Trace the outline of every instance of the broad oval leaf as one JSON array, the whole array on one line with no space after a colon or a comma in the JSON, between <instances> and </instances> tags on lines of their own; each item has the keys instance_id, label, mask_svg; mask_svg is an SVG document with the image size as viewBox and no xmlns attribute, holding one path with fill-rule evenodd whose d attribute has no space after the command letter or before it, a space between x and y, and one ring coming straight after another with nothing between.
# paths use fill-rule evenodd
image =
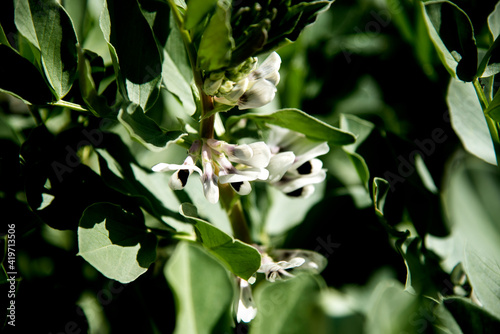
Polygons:
<instances>
[{"instance_id":1,"label":"broad oval leaf","mask_svg":"<svg viewBox=\"0 0 500 334\"><path fill-rule=\"evenodd\" d=\"M71 19L65 10L58 2L50 0L16 0L15 5L15 23L20 33L27 38L29 42L39 50L41 54L41 62L45 73L50 84L57 98L61 99L68 93L72 86L77 70L77 46L78 42Z\"/></svg>"},{"instance_id":2,"label":"broad oval leaf","mask_svg":"<svg viewBox=\"0 0 500 334\"><path fill-rule=\"evenodd\" d=\"M106 0L100 19L100 25L109 48L115 71L122 94L132 102L141 106L144 111L152 106L158 97L161 80L162 65L159 51L150 27L143 15L136 0L124 0L120 1Z\"/></svg>"},{"instance_id":3,"label":"broad oval leaf","mask_svg":"<svg viewBox=\"0 0 500 334\"><path fill-rule=\"evenodd\" d=\"M469 280L475 294L485 309L498 316L500 316L500 257L489 256L479 253L471 247L466 247L465 252L465 269Z\"/></svg>"},{"instance_id":4,"label":"broad oval leaf","mask_svg":"<svg viewBox=\"0 0 500 334\"><path fill-rule=\"evenodd\" d=\"M447 103L449 107L452 126L467 151L473 154L487 162L492 164L496 164L495 152L488 127L481 107L472 83L465 83L453 78L452 78L448 87L447 98Z\"/></svg>"},{"instance_id":5,"label":"broad oval leaf","mask_svg":"<svg viewBox=\"0 0 500 334\"><path fill-rule=\"evenodd\" d=\"M241 116L233 116L228 119L226 126L229 129L241 119L250 119L259 123L266 123L275 125L301 133L312 139L322 141L327 141L332 144L337 145L347 145L355 142L355 136L351 133L332 126L300 110L291 108L279 110L271 114L245 114Z\"/></svg>"},{"instance_id":6,"label":"broad oval leaf","mask_svg":"<svg viewBox=\"0 0 500 334\"><path fill-rule=\"evenodd\" d=\"M319 278L306 274L300 274L293 278L285 281L278 281L273 283L265 282L258 286L255 291L255 299L257 306L257 314L250 329L250 334L266 334L271 333L275 334L310 333L326 333L325 322L324 324L325 316L322 312L318 312L319 308L319 299L320 287Z\"/></svg>"},{"instance_id":7,"label":"broad oval leaf","mask_svg":"<svg viewBox=\"0 0 500 334\"><path fill-rule=\"evenodd\" d=\"M132 103L127 105L122 106L118 114L118 121L125 127L132 137L152 151L157 152L164 150L171 143L176 141L186 134L181 131L165 131L160 128L158 124L144 113L142 107L136 104Z\"/></svg>"},{"instance_id":8,"label":"broad oval leaf","mask_svg":"<svg viewBox=\"0 0 500 334\"><path fill-rule=\"evenodd\" d=\"M443 197L449 225L467 242L468 247L479 254L487 254L493 262L500 263L500 217L498 213L498 204L500 200L500 174L497 167L487 164L482 161L471 156L466 156L452 165L456 167L450 170ZM470 260L471 254L467 254Z\"/></svg>"},{"instance_id":9,"label":"broad oval leaf","mask_svg":"<svg viewBox=\"0 0 500 334\"><path fill-rule=\"evenodd\" d=\"M191 242L180 242L165 267L164 273L176 297L177 310L175 334L191 333L196 334L208 334L214 332L214 328L224 314L229 311L233 297L233 286L229 278L228 273L220 263L204 251L204 249Z\"/></svg>"},{"instance_id":10,"label":"broad oval leaf","mask_svg":"<svg viewBox=\"0 0 500 334\"><path fill-rule=\"evenodd\" d=\"M215 12L211 18L202 36L198 50L197 66L203 70L208 71L214 71L228 66L231 60L231 53L234 43L232 36L230 21L230 17L231 15L229 5L223 1L218 1Z\"/></svg>"},{"instance_id":11,"label":"broad oval leaf","mask_svg":"<svg viewBox=\"0 0 500 334\"><path fill-rule=\"evenodd\" d=\"M477 50L472 23L466 13L451 1L440 0L438 1L428 1L422 4L423 8L423 14L428 28L429 34L443 63L449 72L463 81L472 81L476 74L478 57Z\"/></svg>"},{"instance_id":12,"label":"broad oval leaf","mask_svg":"<svg viewBox=\"0 0 500 334\"><path fill-rule=\"evenodd\" d=\"M259 268L261 263L261 255L257 249L232 237L209 223L197 217L196 207L188 203L183 203L180 209L180 213L185 217L194 221L198 236L202 244L223 263L224 263L231 272L247 281Z\"/></svg>"},{"instance_id":13,"label":"broad oval leaf","mask_svg":"<svg viewBox=\"0 0 500 334\"><path fill-rule=\"evenodd\" d=\"M97 203L92 205L85 210L79 223L78 234L79 255L81 256L105 276L123 283L128 283L145 273L156 258L156 237L151 233L147 232L143 219L123 210L117 205L109 203Z\"/></svg>"}]
</instances>

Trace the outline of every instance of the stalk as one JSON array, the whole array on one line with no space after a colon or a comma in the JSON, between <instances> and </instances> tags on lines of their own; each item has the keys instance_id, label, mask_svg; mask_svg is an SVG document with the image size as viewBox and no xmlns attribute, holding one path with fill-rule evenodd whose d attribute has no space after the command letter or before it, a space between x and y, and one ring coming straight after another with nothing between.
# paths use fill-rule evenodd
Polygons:
<instances>
[{"instance_id":1,"label":"stalk","mask_svg":"<svg viewBox=\"0 0 500 334\"><path fill-rule=\"evenodd\" d=\"M178 28L179 28L188 56L193 73L195 84L198 90L202 109L201 111L200 134L201 138L206 139L214 138L214 132L215 114L208 117L204 117L213 111L214 107L213 98L205 93L203 89L203 79L201 71L197 66L197 53L192 41L189 31L184 28L184 20L173 0L167 0L172 12ZM251 243L251 238L246 219L244 214L242 205L240 200L231 187L227 184L219 184L219 199L226 212L232 227L234 237L246 243Z\"/></svg>"},{"instance_id":2,"label":"stalk","mask_svg":"<svg viewBox=\"0 0 500 334\"><path fill-rule=\"evenodd\" d=\"M473 85L479 100L490 134L493 144L498 168L500 166L500 141L498 123L490 117L485 112L489 105L489 101L482 88L477 78L474 78Z\"/></svg>"}]
</instances>

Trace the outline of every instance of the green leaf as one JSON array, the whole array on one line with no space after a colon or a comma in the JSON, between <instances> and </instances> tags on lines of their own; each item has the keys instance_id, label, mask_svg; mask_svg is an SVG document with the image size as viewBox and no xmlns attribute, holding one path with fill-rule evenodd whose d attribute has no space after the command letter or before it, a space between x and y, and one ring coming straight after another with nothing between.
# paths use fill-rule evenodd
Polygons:
<instances>
[{"instance_id":1,"label":"green leaf","mask_svg":"<svg viewBox=\"0 0 500 334\"><path fill-rule=\"evenodd\" d=\"M320 287L319 279L311 275L303 274L285 281L279 281L272 283L265 281L255 289L255 299L257 307L257 314L250 328L250 334L265 334L269 333L278 334L285 334L326 333L324 313L320 312L318 307Z\"/></svg>"},{"instance_id":2,"label":"green leaf","mask_svg":"<svg viewBox=\"0 0 500 334\"><path fill-rule=\"evenodd\" d=\"M1 24L0 25L0 44L4 44L10 46L10 44Z\"/></svg>"},{"instance_id":3,"label":"green leaf","mask_svg":"<svg viewBox=\"0 0 500 334\"><path fill-rule=\"evenodd\" d=\"M191 87L189 83L182 74L176 63L175 63L166 50L164 50L163 57L163 65L162 69L163 77L163 82L165 86L168 91L176 96L182 104L186 113L191 116L195 113L196 109L196 105L194 100L192 91Z\"/></svg>"},{"instance_id":4,"label":"green leaf","mask_svg":"<svg viewBox=\"0 0 500 334\"><path fill-rule=\"evenodd\" d=\"M455 4L450 1L439 0L441 1L428 1L422 4L424 17L426 21L430 36L443 63L452 76L456 76L463 81L472 81L476 75L478 58L473 26L467 14Z\"/></svg>"},{"instance_id":5,"label":"green leaf","mask_svg":"<svg viewBox=\"0 0 500 334\"><path fill-rule=\"evenodd\" d=\"M452 78L448 87L447 96L447 103L449 107L452 126L467 151L492 164L496 164L495 154L487 123L472 83L465 83L453 78Z\"/></svg>"},{"instance_id":6,"label":"green leaf","mask_svg":"<svg viewBox=\"0 0 500 334\"><path fill-rule=\"evenodd\" d=\"M162 65L159 51L154 38L151 28L142 13L136 0L124 0L120 1L106 0L100 19L100 25L109 48L119 85L123 95L130 101L141 106L144 111L150 108L155 102L158 97L161 80Z\"/></svg>"},{"instance_id":7,"label":"green leaf","mask_svg":"<svg viewBox=\"0 0 500 334\"><path fill-rule=\"evenodd\" d=\"M71 19L65 10L58 2L51 0L16 0L15 5L15 23L19 31L41 53L41 60L44 71L57 99L63 98L70 90L77 71L77 45L78 43Z\"/></svg>"},{"instance_id":8,"label":"green leaf","mask_svg":"<svg viewBox=\"0 0 500 334\"><path fill-rule=\"evenodd\" d=\"M404 289L400 282L393 280L383 280L374 289L366 306L368 312L365 326L368 334L383 333L415 333L415 324L408 319L418 320L418 301L415 297Z\"/></svg>"},{"instance_id":9,"label":"green leaf","mask_svg":"<svg viewBox=\"0 0 500 334\"><path fill-rule=\"evenodd\" d=\"M500 200L500 174L497 167L487 164L482 161L471 156L460 159L460 164L454 163L455 168L449 170L450 175L445 185L443 196L449 226L465 240L467 240L467 244L479 254L488 254L492 261L500 262L500 217L498 213L498 204Z\"/></svg>"},{"instance_id":10,"label":"green leaf","mask_svg":"<svg viewBox=\"0 0 500 334\"><path fill-rule=\"evenodd\" d=\"M164 150L169 144L178 140L186 134L180 131L165 131L158 126L158 124L144 113L142 107L136 104L132 103L131 104L122 106L118 114L118 121L125 127L132 137L152 151L157 152Z\"/></svg>"},{"instance_id":11,"label":"green leaf","mask_svg":"<svg viewBox=\"0 0 500 334\"><path fill-rule=\"evenodd\" d=\"M314 140L327 141L335 145L345 145L355 143L355 136L351 133L332 126L322 121L317 119L298 109L282 109L270 114L245 114L241 116L233 116L228 119L226 124L226 128L229 129L241 119L250 119L256 122L272 124L301 133Z\"/></svg>"},{"instance_id":12,"label":"green leaf","mask_svg":"<svg viewBox=\"0 0 500 334\"><path fill-rule=\"evenodd\" d=\"M480 307L471 303L470 301L464 298L456 297L444 299L444 304L446 308L453 316L463 332L464 333L495 333L500 332L500 320L496 318Z\"/></svg>"},{"instance_id":13,"label":"green leaf","mask_svg":"<svg viewBox=\"0 0 500 334\"><path fill-rule=\"evenodd\" d=\"M80 49L79 52L79 61L78 65L79 77L79 84L82 97L90 111L97 116L103 117L110 116L113 112L108 105L105 97L98 94L94 80L92 76L92 68L91 63L92 57L99 59L104 68L104 64L101 57L87 50L84 51Z\"/></svg>"},{"instance_id":14,"label":"green leaf","mask_svg":"<svg viewBox=\"0 0 500 334\"><path fill-rule=\"evenodd\" d=\"M206 28L202 35L197 55L197 67L198 67L205 71L213 71L221 69L229 65L231 58L231 51L234 46L234 41L231 34L230 18L231 14L229 6L225 1L218 1L217 7Z\"/></svg>"},{"instance_id":15,"label":"green leaf","mask_svg":"<svg viewBox=\"0 0 500 334\"><path fill-rule=\"evenodd\" d=\"M52 101L54 98L50 89L47 85L43 77L33 64L21 56L14 50L8 46L0 44L0 63L5 65L0 66L0 91L8 93L25 101L32 104L46 104Z\"/></svg>"},{"instance_id":16,"label":"green leaf","mask_svg":"<svg viewBox=\"0 0 500 334\"><path fill-rule=\"evenodd\" d=\"M465 254L465 270L466 272L474 293L485 309L500 318L500 257L493 257L478 253L472 247L466 247Z\"/></svg>"},{"instance_id":17,"label":"green leaf","mask_svg":"<svg viewBox=\"0 0 500 334\"><path fill-rule=\"evenodd\" d=\"M188 31L199 24L214 8L218 1L216 0L190 0L187 9L185 17L185 27Z\"/></svg>"},{"instance_id":18,"label":"green leaf","mask_svg":"<svg viewBox=\"0 0 500 334\"><path fill-rule=\"evenodd\" d=\"M492 36L492 39L495 40L500 36L500 3L497 3L493 12L489 15L487 20L488 22L488 27Z\"/></svg>"},{"instance_id":19,"label":"green leaf","mask_svg":"<svg viewBox=\"0 0 500 334\"><path fill-rule=\"evenodd\" d=\"M236 239L225 233L209 223L197 217L196 207L191 204L183 203L180 209L180 213L187 218L193 220L200 242L228 268L231 272L247 281L259 268L261 263L261 257L259 251L253 247Z\"/></svg>"},{"instance_id":20,"label":"green leaf","mask_svg":"<svg viewBox=\"0 0 500 334\"><path fill-rule=\"evenodd\" d=\"M79 255L107 277L125 283L131 282L147 271L148 267L153 263L156 257L156 237L151 233L147 232L142 218L122 210L120 206L109 203L96 203L85 210L80 221L78 232Z\"/></svg>"},{"instance_id":21,"label":"green leaf","mask_svg":"<svg viewBox=\"0 0 500 334\"><path fill-rule=\"evenodd\" d=\"M196 334L212 333L217 323L230 308L233 298L233 287L228 274L224 267L220 264L202 248L192 243L180 242L165 267L164 273L175 295L177 311L175 334L191 333Z\"/></svg>"},{"instance_id":22,"label":"green leaf","mask_svg":"<svg viewBox=\"0 0 500 334\"><path fill-rule=\"evenodd\" d=\"M375 177L373 180L373 197L374 207L377 214L378 215L382 217L384 215L383 210L384 205L387 194L390 187L389 182L384 179L379 177Z\"/></svg>"},{"instance_id":23,"label":"green leaf","mask_svg":"<svg viewBox=\"0 0 500 334\"><path fill-rule=\"evenodd\" d=\"M349 159L353 164L358 174L363 185L367 188L370 175L368 167L363 157L354 151L365 141L375 127L373 123L364 120L353 115L345 114L341 114L340 119L340 126L341 130L351 133L356 137L356 141L352 144L344 146L343 148Z\"/></svg>"},{"instance_id":24,"label":"green leaf","mask_svg":"<svg viewBox=\"0 0 500 334\"><path fill-rule=\"evenodd\" d=\"M497 122L500 122L500 90L498 90L493 99L490 103L485 111L485 114L490 117Z\"/></svg>"}]
</instances>

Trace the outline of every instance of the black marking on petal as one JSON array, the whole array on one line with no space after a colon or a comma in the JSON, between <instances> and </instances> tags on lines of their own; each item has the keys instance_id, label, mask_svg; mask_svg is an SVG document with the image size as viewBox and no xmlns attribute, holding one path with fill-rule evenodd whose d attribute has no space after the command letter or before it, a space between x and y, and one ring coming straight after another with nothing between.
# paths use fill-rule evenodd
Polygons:
<instances>
[{"instance_id":1,"label":"black marking on petal","mask_svg":"<svg viewBox=\"0 0 500 334\"><path fill-rule=\"evenodd\" d=\"M241 188L241 187L243 184L243 182L234 182L232 183L231 184L231 185L236 192L239 192Z\"/></svg>"},{"instance_id":2,"label":"black marking on petal","mask_svg":"<svg viewBox=\"0 0 500 334\"><path fill-rule=\"evenodd\" d=\"M181 182L183 188L187 183L187 181L190 174L189 170L182 169L178 171L178 177Z\"/></svg>"},{"instance_id":3,"label":"black marking on petal","mask_svg":"<svg viewBox=\"0 0 500 334\"><path fill-rule=\"evenodd\" d=\"M299 188L291 192L285 194L288 196L293 197L299 197L301 196L303 192L303 188Z\"/></svg>"},{"instance_id":4,"label":"black marking on petal","mask_svg":"<svg viewBox=\"0 0 500 334\"><path fill-rule=\"evenodd\" d=\"M306 161L306 162L302 164L302 165L297 168L298 173L302 175L306 175L311 173L313 167L310 161Z\"/></svg>"}]
</instances>

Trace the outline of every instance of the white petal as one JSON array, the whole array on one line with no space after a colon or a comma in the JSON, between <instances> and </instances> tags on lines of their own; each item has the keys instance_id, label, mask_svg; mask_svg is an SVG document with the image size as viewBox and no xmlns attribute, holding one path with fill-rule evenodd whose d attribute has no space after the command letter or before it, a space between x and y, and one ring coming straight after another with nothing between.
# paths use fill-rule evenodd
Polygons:
<instances>
[{"instance_id":1,"label":"white petal","mask_svg":"<svg viewBox=\"0 0 500 334\"><path fill-rule=\"evenodd\" d=\"M292 174L298 176L309 175L316 174L322 170L323 164L321 160L317 159L313 159L308 161L307 161L302 164L298 166L296 166L298 164L294 164L290 170L288 171ZM292 168L295 166L296 169Z\"/></svg>"},{"instance_id":2,"label":"white petal","mask_svg":"<svg viewBox=\"0 0 500 334\"><path fill-rule=\"evenodd\" d=\"M300 257L294 257L296 258L292 258L289 262L289 265L291 265L287 268L293 268L301 266L305 261L305 259Z\"/></svg>"},{"instance_id":3,"label":"white petal","mask_svg":"<svg viewBox=\"0 0 500 334\"><path fill-rule=\"evenodd\" d=\"M266 168L269 172L269 177L268 182L274 182L279 181L292 165L295 159L295 156L293 152L283 152L277 154L271 158L269 163Z\"/></svg>"},{"instance_id":4,"label":"white petal","mask_svg":"<svg viewBox=\"0 0 500 334\"><path fill-rule=\"evenodd\" d=\"M187 182L188 177L192 174L192 170L187 170L188 175L182 174L181 178L180 176L179 178L179 172L181 171L186 172L186 170L184 169L179 169L171 176L168 183L170 188L174 190L180 190L184 188Z\"/></svg>"},{"instance_id":5,"label":"white petal","mask_svg":"<svg viewBox=\"0 0 500 334\"><path fill-rule=\"evenodd\" d=\"M247 323L254 319L257 313L257 309L253 300L251 288L246 281L242 280L240 281L244 281L247 285L240 284L240 294L237 311L237 321L240 322L242 321Z\"/></svg>"},{"instance_id":6,"label":"white petal","mask_svg":"<svg viewBox=\"0 0 500 334\"><path fill-rule=\"evenodd\" d=\"M269 173L266 169L260 168L245 168L247 169L237 170L233 173L225 174L219 174L219 181L221 184L238 182L249 181L253 181L258 179L263 180L267 179Z\"/></svg>"},{"instance_id":7,"label":"white petal","mask_svg":"<svg viewBox=\"0 0 500 334\"><path fill-rule=\"evenodd\" d=\"M202 176L202 181L204 193L205 196L210 203L214 204L218 202L219 196L218 180L217 176L213 172L213 168L211 163L206 163L204 167L204 172Z\"/></svg>"},{"instance_id":8,"label":"white petal","mask_svg":"<svg viewBox=\"0 0 500 334\"><path fill-rule=\"evenodd\" d=\"M243 182L238 182L230 183L231 187L240 195L245 196L243 195L248 195L251 191L252 189L250 183L247 181L241 181Z\"/></svg>"},{"instance_id":9,"label":"white petal","mask_svg":"<svg viewBox=\"0 0 500 334\"><path fill-rule=\"evenodd\" d=\"M158 163L152 167L152 171L157 172L163 172L177 170L183 165L172 164L162 163Z\"/></svg>"},{"instance_id":10,"label":"white petal","mask_svg":"<svg viewBox=\"0 0 500 334\"><path fill-rule=\"evenodd\" d=\"M261 107L269 103L274 99L277 89L273 83L264 79L260 79L255 82L253 86L244 93L239 99L238 104L238 108L241 110Z\"/></svg>"},{"instance_id":11,"label":"white petal","mask_svg":"<svg viewBox=\"0 0 500 334\"><path fill-rule=\"evenodd\" d=\"M297 143L291 148L288 149L292 150L296 155L297 159L292 168L296 168L302 165L303 163L316 157L328 153L329 147L327 142L323 142L319 143L308 139L305 139Z\"/></svg>"},{"instance_id":12,"label":"white petal","mask_svg":"<svg viewBox=\"0 0 500 334\"><path fill-rule=\"evenodd\" d=\"M294 191L305 186L322 182L326 178L326 174L325 170L322 170L317 173L312 175L302 176L292 179L279 181L273 184L276 187L280 190L285 193L289 193Z\"/></svg>"},{"instance_id":13,"label":"white petal","mask_svg":"<svg viewBox=\"0 0 500 334\"><path fill-rule=\"evenodd\" d=\"M273 72L277 72L280 69L281 59L277 52L274 52L269 55L257 69L250 74L250 80L258 80L261 78L266 78L273 75Z\"/></svg>"},{"instance_id":14,"label":"white petal","mask_svg":"<svg viewBox=\"0 0 500 334\"><path fill-rule=\"evenodd\" d=\"M242 145L236 146L232 156L229 156L229 160L233 162L244 164L248 166L259 168L263 168L267 166L271 158L271 151L269 147L266 143L262 142L255 142L247 145ZM242 151L236 154L236 150L242 146ZM244 157L244 152L249 158ZM245 152L243 151L245 148Z\"/></svg>"}]
</instances>

